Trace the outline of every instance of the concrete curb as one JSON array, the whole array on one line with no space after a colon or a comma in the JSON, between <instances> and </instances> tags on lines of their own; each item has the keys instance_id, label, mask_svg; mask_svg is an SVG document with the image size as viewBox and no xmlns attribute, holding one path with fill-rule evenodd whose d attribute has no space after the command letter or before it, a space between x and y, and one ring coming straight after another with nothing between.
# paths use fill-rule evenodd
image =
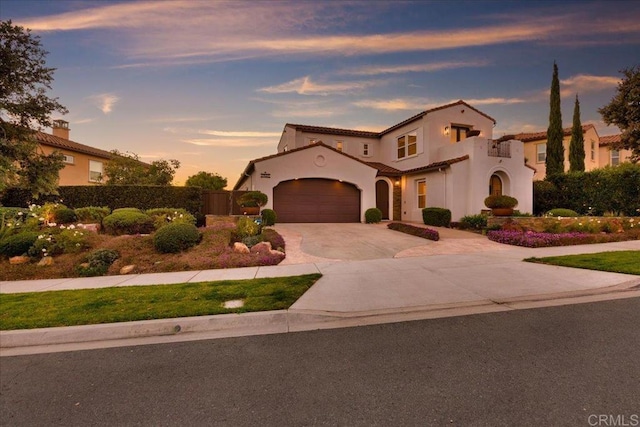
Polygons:
<instances>
[{"instance_id":1,"label":"concrete curb","mask_svg":"<svg viewBox=\"0 0 640 427\"><path fill-rule=\"evenodd\" d=\"M505 311L592 302L614 299L640 297L640 280L634 280L605 288L540 295L525 296L498 301L483 300L466 303L441 304L361 312L322 312L294 309L263 312L190 317L93 325L6 331L0 331L0 356L7 356L162 343L283 333L370 325Z\"/></svg>"}]
</instances>

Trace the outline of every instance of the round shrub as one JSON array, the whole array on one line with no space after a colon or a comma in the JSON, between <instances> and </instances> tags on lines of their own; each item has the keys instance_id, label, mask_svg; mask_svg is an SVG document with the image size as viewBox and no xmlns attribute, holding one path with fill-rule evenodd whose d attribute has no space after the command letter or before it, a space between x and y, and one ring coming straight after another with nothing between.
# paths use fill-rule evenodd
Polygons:
<instances>
[{"instance_id":1,"label":"round shrub","mask_svg":"<svg viewBox=\"0 0 640 427\"><path fill-rule=\"evenodd\" d=\"M491 209L502 208L514 208L518 203L517 199L509 196L503 195L493 195L485 198L484 202L485 206Z\"/></svg>"},{"instance_id":2,"label":"round shrub","mask_svg":"<svg viewBox=\"0 0 640 427\"><path fill-rule=\"evenodd\" d=\"M76 267L76 271L78 275L85 277L101 276L105 274L113 263L119 258L119 254L117 251L108 249L99 249L87 255L87 265L81 265Z\"/></svg>"},{"instance_id":3,"label":"round shrub","mask_svg":"<svg viewBox=\"0 0 640 427\"><path fill-rule=\"evenodd\" d=\"M53 218L56 223L61 224L71 224L72 222L76 222L77 217L73 209L65 208L60 208L53 211Z\"/></svg>"},{"instance_id":4,"label":"round shrub","mask_svg":"<svg viewBox=\"0 0 640 427\"><path fill-rule=\"evenodd\" d=\"M270 209L263 209L261 213L264 227L265 226L272 226L276 224L277 217L276 212Z\"/></svg>"},{"instance_id":5,"label":"round shrub","mask_svg":"<svg viewBox=\"0 0 640 427\"><path fill-rule=\"evenodd\" d=\"M148 234L154 231L154 226L153 219L144 213L131 210L117 210L103 219L103 226L106 233L111 235L136 234Z\"/></svg>"},{"instance_id":6,"label":"round shrub","mask_svg":"<svg viewBox=\"0 0 640 427\"><path fill-rule=\"evenodd\" d=\"M260 226L252 219L248 217L244 216L239 218L234 233L240 240L246 237L254 236L260 234Z\"/></svg>"},{"instance_id":7,"label":"round shrub","mask_svg":"<svg viewBox=\"0 0 640 427\"><path fill-rule=\"evenodd\" d=\"M142 210L137 208L130 207L127 207L123 208L118 208L113 210L112 213L121 212L137 212L142 213Z\"/></svg>"},{"instance_id":8,"label":"round shrub","mask_svg":"<svg viewBox=\"0 0 640 427\"><path fill-rule=\"evenodd\" d=\"M187 249L194 246L199 243L201 239L201 235L195 225L186 223L172 223L160 228L154 235L153 239L154 245L157 251L163 253L176 253Z\"/></svg>"},{"instance_id":9,"label":"round shrub","mask_svg":"<svg viewBox=\"0 0 640 427\"><path fill-rule=\"evenodd\" d=\"M431 207L422 209L422 215L424 224L428 225L444 227L449 227L451 222L451 212L449 209L436 207Z\"/></svg>"},{"instance_id":10,"label":"round shrub","mask_svg":"<svg viewBox=\"0 0 640 427\"><path fill-rule=\"evenodd\" d=\"M465 216L460 219L460 227L464 229L470 229L480 230L487 227L487 215L478 214L476 215L471 215Z\"/></svg>"},{"instance_id":11,"label":"round shrub","mask_svg":"<svg viewBox=\"0 0 640 427\"><path fill-rule=\"evenodd\" d=\"M565 217L575 217L579 216L578 213L570 209L560 208L554 208L547 212L546 216L558 217L556 216Z\"/></svg>"},{"instance_id":12,"label":"round shrub","mask_svg":"<svg viewBox=\"0 0 640 427\"><path fill-rule=\"evenodd\" d=\"M376 208L370 208L365 211L365 219L366 223L377 223L381 222L382 218L382 212L380 209Z\"/></svg>"},{"instance_id":13,"label":"round shrub","mask_svg":"<svg viewBox=\"0 0 640 427\"><path fill-rule=\"evenodd\" d=\"M23 255L28 252L30 247L38 240L39 232L22 232L22 233L11 235L0 240L0 256L10 257Z\"/></svg>"}]
</instances>

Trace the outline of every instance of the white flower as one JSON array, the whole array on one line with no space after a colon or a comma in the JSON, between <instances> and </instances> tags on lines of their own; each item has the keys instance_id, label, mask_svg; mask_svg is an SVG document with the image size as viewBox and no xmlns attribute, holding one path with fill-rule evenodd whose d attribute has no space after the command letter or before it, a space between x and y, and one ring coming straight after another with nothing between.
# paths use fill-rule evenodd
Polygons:
<instances>
[{"instance_id":1,"label":"white flower","mask_svg":"<svg viewBox=\"0 0 640 427\"><path fill-rule=\"evenodd\" d=\"M21 216L23 215L23 212L18 212L18 215Z\"/></svg>"},{"instance_id":2,"label":"white flower","mask_svg":"<svg viewBox=\"0 0 640 427\"><path fill-rule=\"evenodd\" d=\"M76 227L76 226L72 224L68 226L68 229L75 229Z\"/></svg>"},{"instance_id":3,"label":"white flower","mask_svg":"<svg viewBox=\"0 0 640 427\"><path fill-rule=\"evenodd\" d=\"M40 216L39 221L44 221L44 219L45 218L41 217Z\"/></svg>"},{"instance_id":4,"label":"white flower","mask_svg":"<svg viewBox=\"0 0 640 427\"><path fill-rule=\"evenodd\" d=\"M180 214L180 218L183 218L183 214Z\"/></svg>"},{"instance_id":5,"label":"white flower","mask_svg":"<svg viewBox=\"0 0 640 427\"><path fill-rule=\"evenodd\" d=\"M584 225L582 223L578 223L579 227L580 226Z\"/></svg>"},{"instance_id":6,"label":"white flower","mask_svg":"<svg viewBox=\"0 0 640 427\"><path fill-rule=\"evenodd\" d=\"M49 226L50 226L54 227L58 225L54 222L50 223L49 222Z\"/></svg>"},{"instance_id":7,"label":"white flower","mask_svg":"<svg viewBox=\"0 0 640 427\"><path fill-rule=\"evenodd\" d=\"M75 245L76 247L80 247L80 243L76 243Z\"/></svg>"},{"instance_id":8,"label":"white flower","mask_svg":"<svg viewBox=\"0 0 640 427\"><path fill-rule=\"evenodd\" d=\"M65 226L64 225L60 225L60 229L65 229Z\"/></svg>"},{"instance_id":9,"label":"white flower","mask_svg":"<svg viewBox=\"0 0 640 427\"><path fill-rule=\"evenodd\" d=\"M39 234L38 239L44 239L44 235L40 235Z\"/></svg>"},{"instance_id":10,"label":"white flower","mask_svg":"<svg viewBox=\"0 0 640 427\"><path fill-rule=\"evenodd\" d=\"M41 248L43 249L40 251L45 252L47 251L46 248Z\"/></svg>"}]
</instances>

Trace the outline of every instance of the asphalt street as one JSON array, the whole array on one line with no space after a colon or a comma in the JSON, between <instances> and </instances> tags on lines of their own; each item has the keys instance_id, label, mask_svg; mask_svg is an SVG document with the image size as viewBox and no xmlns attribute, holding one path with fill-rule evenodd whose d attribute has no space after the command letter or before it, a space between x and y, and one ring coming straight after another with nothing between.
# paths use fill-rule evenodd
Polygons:
<instances>
[{"instance_id":1,"label":"asphalt street","mask_svg":"<svg viewBox=\"0 0 640 427\"><path fill-rule=\"evenodd\" d=\"M86 351L7 357L0 359L0 413L3 426L184 425L282 426L289 425L444 425L473 426L520 425L588 426L610 415L628 423L638 419L640 388L640 297L594 303L351 328Z\"/></svg>"}]
</instances>

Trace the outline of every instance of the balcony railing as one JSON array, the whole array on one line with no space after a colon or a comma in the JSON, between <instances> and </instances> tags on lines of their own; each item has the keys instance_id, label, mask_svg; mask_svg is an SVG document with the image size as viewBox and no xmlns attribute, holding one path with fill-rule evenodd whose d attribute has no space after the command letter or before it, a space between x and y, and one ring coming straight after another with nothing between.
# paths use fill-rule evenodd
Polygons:
<instances>
[{"instance_id":1,"label":"balcony railing","mask_svg":"<svg viewBox=\"0 0 640 427\"><path fill-rule=\"evenodd\" d=\"M489 141L488 146L488 156L492 157L511 158L510 147L510 141Z\"/></svg>"}]
</instances>

